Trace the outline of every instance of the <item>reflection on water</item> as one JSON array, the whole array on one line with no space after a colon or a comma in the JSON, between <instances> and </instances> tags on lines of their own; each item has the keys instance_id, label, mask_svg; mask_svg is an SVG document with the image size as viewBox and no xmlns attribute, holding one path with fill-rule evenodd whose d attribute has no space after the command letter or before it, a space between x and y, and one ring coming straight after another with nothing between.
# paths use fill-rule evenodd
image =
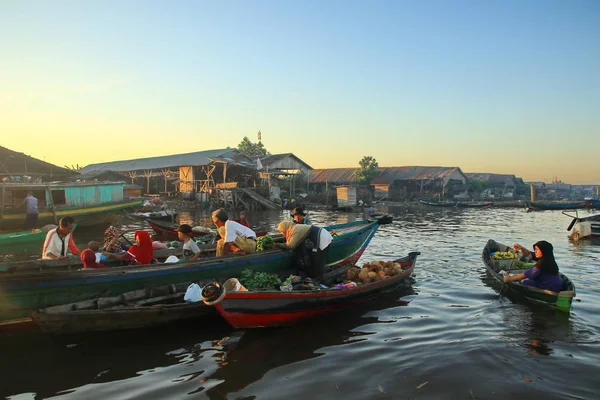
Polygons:
<instances>
[{"instance_id":1,"label":"reflection on water","mask_svg":"<svg viewBox=\"0 0 600 400\"><path fill-rule=\"evenodd\" d=\"M36 332L0 334L0 349L2 353L0 396L34 393L33 397L88 398L180 398L189 395L212 399L259 398L466 398L598 398L596 377L600 372L600 301L599 294L600 246L595 242L572 244L566 239L569 219L556 212L527 213L521 209L435 209L419 206L389 208L395 217L393 224L382 226L361 260L393 259L415 250L421 252L412 285L368 302L291 327L262 330L233 330L218 318L141 331L57 339ZM505 297L489 286L481 259L481 250L490 237L504 243L533 243L544 238L554 244L558 266L576 283L577 295L570 315ZM248 218L253 226L273 231L279 220L290 217L288 212L272 211L250 214ZM342 223L360 219L360 214L311 211L308 217L316 224ZM179 212L182 222L210 226L209 212ZM99 231L77 230L76 238L79 245L97 236ZM150 229L143 221L122 220L128 230Z\"/></svg>"}]
</instances>

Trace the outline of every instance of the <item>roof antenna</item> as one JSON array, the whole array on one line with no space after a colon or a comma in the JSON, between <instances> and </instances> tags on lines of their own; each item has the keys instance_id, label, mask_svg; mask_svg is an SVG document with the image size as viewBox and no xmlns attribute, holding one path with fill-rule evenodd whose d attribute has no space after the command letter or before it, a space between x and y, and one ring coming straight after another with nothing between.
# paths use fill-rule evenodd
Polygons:
<instances>
[{"instance_id":1,"label":"roof antenna","mask_svg":"<svg viewBox=\"0 0 600 400\"><path fill-rule=\"evenodd\" d=\"M260 144L262 136L260 129L258 132L258 141Z\"/></svg>"}]
</instances>

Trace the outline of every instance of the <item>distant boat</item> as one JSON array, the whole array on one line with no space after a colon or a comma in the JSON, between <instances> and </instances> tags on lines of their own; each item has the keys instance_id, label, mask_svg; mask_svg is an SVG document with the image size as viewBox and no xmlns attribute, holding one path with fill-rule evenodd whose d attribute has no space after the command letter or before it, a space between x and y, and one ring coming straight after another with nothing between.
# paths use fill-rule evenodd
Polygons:
<instances>
[{"instance_id":1,"label":"distant boat","mask_svg":"<svg viewBox=\"0 0 600 400\"><path fill-rule=\"evenodd\" d=\"M419 203L424 205L438 207L447 207L470 208L480 208L492 206L492 202L471 202L449 201L433 201L419 200Z\"/></svg>"},{"instance_id":2,"label":"distant boat","mask_svg":"<svg viewBox=\"0 0 600 400\"><path fill-rule=\"evenodd\" d=\"M540 202L530 201L529 204L529 209L536 211L545 210L564 210L583 209L589 206L587 201L567 202L554 202L550 201L546 202L538 201Z\"/></svg>"},{"instance_id":3,"label":"distant boat","mask_svg":"<svg viewBox=\"0 0 600 400\"><path fill-rule=\"evenodd\" d=\"M588 205L591 209L592 208L600 209L600 200L594 199L589 199L591 200L587 200Z\"/></svg>"},{"instance_id":4,"label":"distant boat","mask_svg":"<svg viewBox=\"0 0 600 400\"><path fill-rule=\"evenodd\" d=\"M44 242L47 231L57 226L53 225L49 225L43 229L45 230L36 230L36 232L28 231L24 231L8 233L4 233L0 234L0 247L14 246L15 245L34 244L38 242L41 249ZM74 224L73 232L76 228L78 224Z\"/></svg>"},{"instance_id":5,"label":"distant boat","mask_svg":"<svg viewBox=\"0 0 600 400\"><path fill-rule=\"evenodd\" d=\"M0 209L0 229L4 230L15 229L22 229L26 216L24 208L18 208L28 191L32 191L38 202L39 213L38 218L39 225L56 224L60 218L71 215L80 226L87 226L106 223L108 214L127 208L140 206L143 199L125 200L123 190L124 182L90 182L32 183L9 183L3 182L0 186L3 199L11 199L7 201L2 201Z\"/></svg>"}]
</instances>

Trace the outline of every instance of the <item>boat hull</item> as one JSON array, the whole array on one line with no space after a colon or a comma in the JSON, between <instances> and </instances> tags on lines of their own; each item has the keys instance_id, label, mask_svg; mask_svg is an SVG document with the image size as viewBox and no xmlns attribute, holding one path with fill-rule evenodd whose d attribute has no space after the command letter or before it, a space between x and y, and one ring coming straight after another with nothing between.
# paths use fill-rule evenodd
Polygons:
<instances>
[{"instance_id":1,"label":"boat hull","mask_svg":"<svg viewBox=\"0 0 600 400\"><path fill-rule=\"evenodd\" d=\"M173 322L196 318L210 314L216 314L216 310L207 306L201 301L193 303L183 302L188 284L186 283L130 292L111 298L98 298L77 303L71 303L59 306L51 307L32 313L32 318L36 325L44 332L55 334L72 334L84 332L93 332L136 329L162 325Z\"/></svg>"},{"instance_id":2,"label":"boat hull","mask_svg":"<svg viewBox=\"0 0 600 400\"><path fill-rule=\"evenodd\" d=\"M189 263L167 264L153 264L145 266L121 267L75 271L42 272L30 271L22 273L0 272L0 321L28 317L33 311L50 306L75 302L98 297L113 296L134 290L183 282L223 280L240 275L245 268L271 273L288 274L294 271L291 264L293 253L276 250L270 250L243 256L211 257ZM326 227L331 231L337 232L327 254L326 264L329 272L345 264L357 262L377 230L379 225L375 222L362 221Z\"/></svg>"},{"instance_id":3,"label":"boat hull","mask_svg":"<svg viewBox=\"0 0 600 400\"><path fill-rule=\"evenodd\" d=\"M419 253L415 252L403 259L395 260L403 265L403 270L400 274L375 282L345 289L335 289L316 291L251 291L226 293L224 299L214 306L227 322L235 328L248 328L271 327L293 324L305 319L337 310L348 306L360 301L365 301L385 291L391 291L405 284L412 273Z\"/></svg>"},{"instance_id":4,"label":"boat hull","mask_svg":"<svg viewBox=\"0 0 600 400\"><path fill-rule=\"evenodd\" d=\"M564 210L583 209L588 207L588 202L584 201L579 202L562 203L542 202L529 202L529 208L536 211L549 210Z\"/></svg>"},{"instance_id":5,"label":"boat hull","mask_svg":"<svg viewBox=\"0 0 600 400\"><path fill-rule=\"evenodd\" d=\"M522 284L518 282L512 282L504 283L503 276L499 274L500 269L491 261L490 253L496 251L511 251L509 247L490 239L483 250L482 257L487 271L494 279L501 288L501 291L505 289L508 296L514 295L523 297L529 301L534 303L541 304L566 312L570 312L572 301L576 294L574 285L566 275L560 274L564 282L565 290L557 293L549 290L545 290ZM517 274L524 272L524 270L514 270L513 268L512 273Z\"/></svg>"},{"instance_id":6,"label":"boat hull","mask_svg":"<svg viewBox=\"0 0 600 400\"><path fill-rule=\"evenodd\" d=\"M87 207L78 207L56 208L55 213L50 210L41 210L38 216L38 226L50 224L56 224L59 219L66 216L72 216L80 227L91 226L99 224L103 224L107 222L107 217L113 213L126 208L139 206L143 200L132 200L105 204ZM0 229L22 229L26 217L26 213L11 213L4 214L0 220Z\"/></svg>"}]
</instances>

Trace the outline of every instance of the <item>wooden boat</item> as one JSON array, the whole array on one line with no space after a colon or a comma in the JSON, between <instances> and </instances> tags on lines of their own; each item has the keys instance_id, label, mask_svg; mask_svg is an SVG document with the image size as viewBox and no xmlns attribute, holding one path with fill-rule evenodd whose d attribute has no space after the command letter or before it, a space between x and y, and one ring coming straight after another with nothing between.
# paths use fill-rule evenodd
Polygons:
<instances>
[{"instance_id":1,"label":"wooden boat","mask_svg":"<svg viewBox=\"0 0 600 400\"><path fill-rule=\"evenodd\" d=\"M17 245L21 245L25 243L32 243L39 242L41 248L45 239L46 233L40 230L34 233L30 230L26 231L0 234L0 247L3 247Z\"/></svg>"},{"instance_id":2,"label":"wooden boat","mask_svg":"<svg viewBox=\"0 0 600 400\"><path fill-rule=\"evenodd\" d=\"M382 292L392 290L405 283L413 272L419 252L412 252L406 257L397 260L402 266L403 271L399 274L379 281L363 284L351 288L341 289L334 288L317 290L279 291L273 290L261 291L235 291L227 292L224 285L213 284L212 289L217 288L215 292L211 292L211 285L206 285L203 291L203 298L207 304L213 305L228 323L236 328L246 328L269 327L289 325L310 317L334 311L351 305L359 301L363 301Z\"/></svg>"},{"instance_id":3,"label":"wooden boat","mask_svg":"<svg viewBox=\"0 0 600 400\"><path fill-rule=\"evenodd\" d=\"M572 240L577 241L581 239L593 237L600 237L600 214L592 215L587 217L583 217L573 216L564 212L562 213L572 218L573 218L566 231L571 231L569 238Z\"/></svg>"},{"instance_id":4,"label":"wooden boat","mask_svg":"<svg viewBox=\"0 0 600 400\"><path fill-rule=\"evenodd\" d=\"M187 319L196 318L209 313L214 310L200 301L192 303L183 301L189 283L181 283L174 285L167 285L155 288L143 289L124 293L118 296L97 298L79 302L49 307L32 313L31 318L39 327L42 331L55 334L71 334L85 332L135 329L156 326Z\"/></svg>"},{"instance_id":5,"label":"wooden boat","mask_svg":"<svg viewBox=\"0 0 600 400\"><path fill-rule=\"evenodd\" d=\"M145 220L151 219L155 221L173 221L177 219L178 214L172 210L158 210L160 211L141 212L137 211L132 213L125 213L125 215L132 219Z\"/></svg>"},{"instance_id":6,"label":"wooden boat","mask_svg":"<svg viewBox=\"0 0 600 400\"><path fill-rule=\"evenodd\" d=\"M381 225L390 224L393 222L393 216L392 214L382 213L377 213L375 214L370 214L368 218L368 220L377 222Z\"/></svg>"},{"instance_id":7,"label":"wooden boat","mask_svg":"<svg viewBox=\"0 0 600 400\"><path fill-rule=\"evenodd\" d=\"M423 205L438 207L456 207L457 203L453 201L435 201L419 200L419 203Z\"/></svg>"},{"instance_id":8,"label":"wooden boat","mask_svg":"<svg viewBox=\"0 0 600 400\"><path fill-rule=\"evenodd\" d=\"M488 207L492 206L492 202L457 202L456 206L460 208L479 208Z\"/></svg>"},{"instance_id":9,"label":"wooden boat","mask_svg":"<svg viewBox=\"0 0 600 400\"><path fill-rule=\"evenodd\" d=\"M15 232L11 233L0 234L0 247L4 247L16 245L32 244L39 243L40 250L42 248L47 232L52 229L56 227L56 225L48 225L40 230L39 228L34 234L30 231ZM77 228L78 224L74 224L73 231Z\"/></svg>"},{"instance_id":10,"label":"wooden boat","mask_svg":"<svg viewBox=\"0 0 600 400\"><path fill-rule=\"evenodd\" d=\"M147 219L147 222L150 226L155 232L157 234L161 236L165 236L171 238L177 238L178 234L177 229L179 225L171 222L163 221L152 219ZM198 237L207 235L214 234L214 232L208 228L197 226L199 227L193 227L190 237Z\"/></svg>"},{"instance_id":11,"label":"wooden boat","mask_svg":"<svg viewBox=\"0 0 600 400\"><path fill-rule=\"evenodd\" d=\"M482 256L484 264L488 273L501 285L502 289L506 288L509 295L519 295L534 303L546 305L566 312L570 311L573 298L575 297L575 286L567 276L561 273L560 275L563 280L563 291L557 293L549 290L540 289L517 282L512 282L504 283L503 275L500 274L500 267L491 258L490 253L500 251L504 252L513 250L512 248L489 239L483 250ZM514 269L510 270L512 274L519 274L525 272L525 269Z\"/></svg>"},{"instance_id":12,"label":"wooden boat","mask_svg":"<svg viewBox=\"0 0 600 400\"><path fill-rule=\"evenodd\" d=\"M32 191L38 200L38 222L40 226L57 223L59 219L65 216L72 216L80 226L87 226L106 223L112 213L131 207L136 207L142 203L142 199L126 200L124 196L124 182L93 182L47 183L31 184L2 182L0 188L4 200L0 208L0 229L18 229L22 227L26 217L25 210L18 207L28 191Z\"/></svg>"},{"instance_id":13,"label":"wooden boat","mask_svg":"<svg viewBox=\"0 0 600 400\"><path fill-rule=\"evenodd\" d=\"M249 268L259 271L280 273L284 275L292 272L291 261L294 253L274 249L241 256L237 255L215 258L214 256L202 257L193 262L186 262L174 264L153 264L137 266L122 266L103 269L89 269L65 271L55 267L46 269L37 266L23 267L0 272L0 322L29 316L35 310L51 306L81 301L98 297L118 295L125 292L156 286L201 280L224 280L241 274L244 269ZM351 263L356 263L379 228L378 222L358 221L350 223L325 227L334 236L325 260L328 270L334 270L339 267ZM274 240L283 240L282 235L274 236Z\"/></svg>"},{"instance_id":14,"label":"wooden boat","mask_svg":"<svg viewBox=\"0 0 600 400\"><path fill-rule=\"evenodd\" d=\"M591 208L600 209L600 200L592 199L588 200L587 199L588 207Z\"/></svg>"},{"instance_id":15,"label":"wooden boat","mask_svg":"<svg viewBox=\"0 0 600 400\"><path fill-rule=\"evenodd\" d=\"M433 201L419 200L419 203L423 205L438 207L448 207L471 208L477 208L490 207L492 204L492 202L471 202L449 201Z\"/></svg>"},{"instance_id":16,"label":"wooden boat","mask_svg":"<svg viewBox=\"0 0 600 400\"><path fill-rule=\"evenodd\" d=\"M178 235L177 230L180 224L177 224L165 221L161 221L152 219L148 219L147 222L156 233L158 235L167 237L175 239ZM200 226L196 226L192 228L191 237L203 237L209 235L215 235L217 230L212 230L208 228ZM268 233L265 230L260 232L255 232L257 237L264 236Z\"/></svg>"},{"instance_id":17,"label":"wooden boat","mask_svg":"<svg viewBox=\"0 0 600 400\"><path fill-rule=\"evenodd\" d=\"M572 202L537 202L533 201L529 203L529 209L534 211L547 210L563 210L582 209L588 207L588 202L584 201Z\"/></svg>"}]
</instances>

